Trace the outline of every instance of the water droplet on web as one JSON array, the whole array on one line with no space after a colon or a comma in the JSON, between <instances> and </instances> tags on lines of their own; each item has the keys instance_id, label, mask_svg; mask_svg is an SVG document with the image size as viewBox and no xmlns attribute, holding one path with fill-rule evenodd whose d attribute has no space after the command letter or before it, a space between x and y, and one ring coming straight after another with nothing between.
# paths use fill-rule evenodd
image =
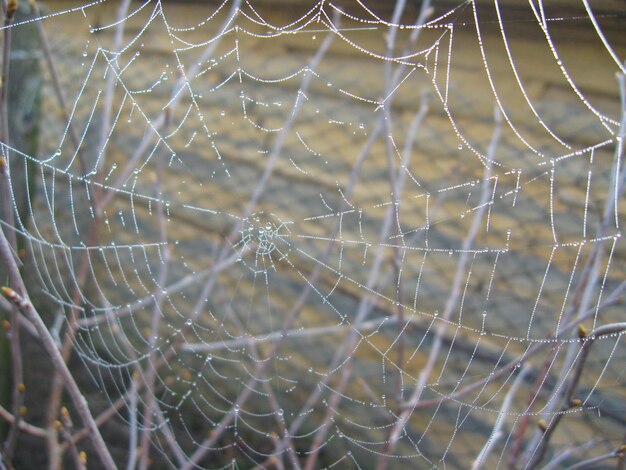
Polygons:
<instances>
[{"instance_id":1,"label":"water droplet on web","mask_svg":"<svg viewBox=\"0 0 626 470\"><path fill-rule=\"evenodd\" d=\"M463 145L461 144L460 144L457 146L458 150L462 150L463 149Z\"/></svg>"},{"instance_id":2,"label":"water droplet on web","mask_svg":"<svg viewBox=\"0 0 626 470\"><path fill-rule=\"evenodd\" d=\"M278 413L279 416L283 416L284 412L282 409L279 409L277 413Z\"/></svg>"},{"instance_id":3,"label":"water droplet on web","mask_svg":"<svg viewBox=\"0 0 626 470\"><path fill-rule=\"evenodd\" d=\"M191 321L193 320L189 319L185 322L185 325L190 326L194 323Z\"/></svg>"}]
</instances>

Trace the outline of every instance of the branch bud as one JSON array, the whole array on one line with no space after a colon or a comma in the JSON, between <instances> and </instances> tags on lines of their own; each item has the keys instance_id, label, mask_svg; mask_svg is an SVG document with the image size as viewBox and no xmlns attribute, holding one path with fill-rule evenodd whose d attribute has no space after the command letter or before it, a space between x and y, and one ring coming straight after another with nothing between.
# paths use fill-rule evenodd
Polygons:
<instances>
[{"instance_id":1,"label":"branch bud","mask_svg":"<svg viewBox=\"0 0 626 470\"><path fill-rule=\"evenodd\" d=\"M22 297L15 291L11 288L5 286L0 289L2 293L8 300L21 309L26 307L29 302Z\"/></svg>"},{"instance_id":2,"label":"branch bud","mask_svg":"<svg viewBox=\"0 0 626 470\"><path fill-rule=\"evenodd\" d=\"M582 406L582 401L579 399L572 399L569 404L571 408L574 408Z\"/></svg>"},{"instance_id":3,"label":"branch bud","mask_svg":"<svg viewBox=\"0 0 626 470\"><path fill-rule=\"evenodd\" d=\"M9 0L7 1L6 14L6 21L10 23L13 19L17 10L18 4L17 0Z\"/></svg>"}]
</instances>

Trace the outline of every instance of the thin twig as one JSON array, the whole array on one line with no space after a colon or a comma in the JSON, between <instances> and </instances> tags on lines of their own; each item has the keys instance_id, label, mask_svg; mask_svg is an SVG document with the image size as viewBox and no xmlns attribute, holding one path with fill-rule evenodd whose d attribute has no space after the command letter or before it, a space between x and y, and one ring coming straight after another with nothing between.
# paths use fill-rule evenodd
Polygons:
<instances>
[{"instance_id":1,"label":"thin twig","mask_svg":"<svg viewBox=\"0 0 626 470\"><path fill-rule=\"evenodd\" d=\"M154 136L158 136L158 143L163 139L159 134L169 118L168 113L172 115L184 95L182 89L189 86L189 77L195 76L204 62L211 57L221 41L217 40L210 43L199 58L191 64L189 68L185 73L185 68L179 63L182 73L172 89L172 98L163 112L150 124L150 128L143 138L115 181L103 191L101 199L94 206L95 212L100 215L109 204L116 193L116 189L121 187L135 168L140 159L150 147ZM243 0L234 0L229 13L217 36L219 39L227 31L239 12L239 8ZM110 72L119 80L118 72L110 61Z\"/></svg>"},{"instance_id":2,"label":"thin twig","mask_svg":"<svg viewBox=\"0 0 626 470\"><path fill-rule=\"evenodd\" d=\"M11 312L10 348L13 384L12 388L13 414L15 419L4 446L4 459L10 466L20 430L21 412L23 401L23 367L20 340L19 314L15 306ZM18 6L16 0L10 0L3 2L4 20L4 37L1 79L0 88L0 110L1 130L0 138L8 158L9 150L8 95L12 30L10 26L14 21ZM7 236L9 241L9 245L13 250L17 250L17 239L14 229L15 223L11 191L9 162L0 156L0 172L2 177L4 212L2 216L9 228ZM14 282L9 272L9 283Z\"/></svg>"},{"instance_id":3,"label":"thin twig","mask_svg":"<svg viewBox=\"0 0 626 470\"><path fill-rule=\"evenodd\" d=\"M49 71L53 89L59 103L60 108L64 118L68 125L69 134L75 149L82 173L86 176L87 170L86 162L80 145L81 141L79 134L67 110L66 99L59 78L56 66L51 51L50 46L42 20L38 19L35 23L37 29L44 58ZM35 18L41 18L40 10L36 0L28 0ZM95 196L90 193L90 198ZM89 187L85 186L88 192Z\"/></svg>"},{"instance_id":4,"label":"thin twig","mask_svg":"<svg viewBox=\"0 0 626 470\"><path fill-rule=\"evenodd\" d=\"M12 394L13 404L13 415L15 419L4 446L5 458L7 462L11 462L17 441L20 428L19 425L22 418L22 409L25 389L23 375L23 365L21 348L20 343L20 335L19 314L18 310L14 307L11 313L11 327L9 331L11 361L13 378L13 390Z\"/></svg>"},{"instance_id":5,"label":"thin twig","mask_svg":"<svg viewBox=\"0 0 626 470\"><path fill-rule=\"evenodd\" d=\"M265 189L281 151L288 131L296 120L297 112L301 106L302 96L310 84L312 73L308 73L304 76L288 121L283 127L267 159L265 169L244 210L246 217L253 210L254 206ZM235 406L239 407L250 397L251 387L245 387L240 395L235 401L231 409L218 424L210 435L190 457L183 470L189 470L194 467L199 460L203 458L236 415ZM322 269L320 264L315 269L307 285L287 316L282 329L288 329L311 292L310 286L315 282ZM331 30L309 63L308 70L314 71L329 48L336 34ZM192 312L192 320L196 317L204 306L204 301L213 289L215 278L209 278L202 291ZM239 226L235 226L231 232L217 257L216 264L220 263L233 245L233 238L239 233ZM262 361L254 373L258 375L272 361ZM334 19L335 29L339 20L338 14ZM330 256L330 248L326 251L326 256ZM252 383L257 382L253 378Z\"/></svg>"},{"instance_id":6,"label":"thin twig","mask_svg":"<svg viewBox=\"0 0 626 470\"><path fill-rule=\"evenodd\" d=\"M617 458L621 458L624 452L624 449L615 449L614 451L595 457L584 460L568 467L567 466L567 470L575 470L590 469L597 468L597 464L606 460Z\"/></svg>"},{"instance_id":7,"label":"thin twig","mask_svg":"<svg viewBox=\"0 0 626 470\"><path fill-rule=\"evenodd\" d=\"M488 205L490 183L491 165L495 157L495 153L500 137L502 121L498 108L494 108L496 126L495 126L487 154L485 171L479 204L474 216L471 226L463 242L455 276L445 306L441 321L438 325L426 364L420 373L413 392L402 413L398 418L389 437L389 451L393 449L412 413L416 409L438 357L442 342L442 337L451 315L461 293L462 282L466 275L465 270L469 257L469 251L477 234Z\"/></svg>"},{"instance_id":8,"label":"thin twig","mask_svg":"<svg viewBox=\"0 0 626 470\"><path fill-rule=\"evenodd\" d=\"M156 289L150 328L150 338L147 346L149 351L148 363L146 367L145 377L144 420L142 424L143 428L140 442L141 454L139 462L139 470L146 470L149 464L150 446L150 434L157 405L154 390L154 384L157 372L153 366L157 354L156 345L162 312L162 305L165 297L161 289ZM165 244L167 237L165 212L161 198L157 198L157 208L156 206L158 230L161 244ZM170 258L170 249L165 247L163 259L158 272L158 286L166 285ZM163 168L163 158L159 158L152 192L155 196L160 194ZM168 129L168 122L163 129Z\"/></svg>"},{"instance_id":9,"label":"thin twig","mask_svg":"<svg viewBox=\"0 0 626 470\"><path fill-rule=\"evenodd\" d=\"M30 321L35 327L39 335L39 339L47 353L50 357L55 368L62 376L74 405L84 425L90 430L92 442L105 468L110 469L116 469L115 464L92 416L86 401L67 366L45 324L26 295L26 289L16 264L14 260L7 240L2 231L0 231L0 257L13 277L16 289L4 288L3 293L7 299L13 303Z\"/></svg>"},{"instance_id":10,"label":"thin twig","mask_svg":"<svg viewBox=\"0 0 626 470\"><path fill-rule=\"evenodd\" d=\"M542 433L542 437L534 451L526 468L531 469L537 468L543 459L547 451L550 439L566 412L572 408L578 406L573 400L574 395L577 389L579 381L583 371L592 346L597 339L606 336L616 336L621 337L626 329L626 322L614 323L601 326L592 331L590 335L581 337L580 349L578 357L578 361L572 378L567 387L563 388L563 405L560 412L554 415L550 422Z\"/></svg>"},{"instance_id":11,"label":"thin twig","mask_svg":"<svg viewBox=\"0 0 626 470\"><path fill-rule=\"evenodd\" d=\"M623 438L621 446L619 447L620 453L617 464L616 465L616 470L624 470L626 467L626 431Z\"/></svg>"},{"instance_id":12,"label":"thin twig","mask_svg":"<svg viewBox=\"0 0 626 470\"><path fill-rule=\"evenodd\" d=\"M279 430L280 439L274 439L275 449L275 454L269 460L281 462L278 457L281 451L280 445L282 440L287 440L289 445L288 450L291 461L292 469L300 470L300 466L295 449L292 443L291 439L288 435L284 415L284 410L281 409L273 389L269 381L265 380L267 375L263 372L264 375L259 378L268 397L268 401L273 411ZM245 330L244 326L230 304L227 305L229 316L235 323L240 335L244 334ZM255 344L251 344L247 347L254 361L258 361L262 359ZM263 463L260 467L264 467Z\"/></svg>"},{"instance_id":13,"label":"thin twig","mask_svg":"<svg viewBox=\"0 0 626 470\"><path fill-rule=\"evenodd\" d=\"M3 219L10 228L6 236L12 249L15 250L17 246L16 233L12 230L15 225L13 207L11 203L12 199L10 188L10 172L8 159L9 149L9 132L8 101L10 58L12 31L11 25L14 21L15 15L17 11L17 0L3 0L4 22L3 39L2 66L0 81L0 142L3 147L3 154L0 158L0 175L2 178L3 194L2 192L3 204Z\"/></svg>"},{"instance_id":14,"label":"thin twig","mask_svg":"<svg viewBox=\"0 0 626 470\"><path fill-rule=\"evenodd\" d=\"M46 438L46 430L42 428L28 423L22 419L20 419L18 424L20 431L33 436L41 438ZM16 423L16 418L10 412L0 405L0 417L11 424Z\"/></svg>"},{"instance_id":15,"label":"thin twig","mask_svg":"<svg viewBox=\"0 0 626 470\"><path fill-rule=\"evenodd\" d=\"M80 263L72 296L72 306L69 310L69 320L64 335L61 351L62 358L67 363L70 357L78 324L77 310L83 299L82 289L87 281L90 264L89 252L85 251ZM61 465L62 454L64 447L59 447L56 429L54 425L62 397L64 382L59 371L53 376L48 405L48 451L52 469L59 469ZM64 95L58 82L58 78L43 26L38 20L38 27L45 55L50 71L56 95L64 114L70 119L66 109ZM75 151L78 156L82 171L86 176L87 170L80 146L80 140L76 131L72 131L73 123L69 122L71 139L76 147ZM99 215L96 211L88 233L88 247L98 242L98 229ZM98 206L101 196L96 192L90 191L90 199L94 205ZM116 29L117 37L121 42L125 22L121 20ZM126 15L122 5L118 15L120 20ZM71 271L71 264L65 257L64 259ZM112 96L109 94L105 97L112 100Z\"/></svg>"},{"instance_id":16,"label":"thin twig","mask_svg":"<svg viewBox=\"0 0 626 470\"><path fill-rule=\"evenodd\" d=\"M453 400L457 400L477 389L483 388L484 386L510 372L519 364L550 347L553 347L555 343L551 341L544 341L535 344L529 348L521 355L512 359L497 370L492 371L487 377L472 383L447 396L439 398L421 401L415 405L416 409L426 408L438 405L446 401ZM622 294L626 289L626 281L623 281L614 291L600 307L601 312L607 307L623 302ZM599 311L594 307L589 310L586 315L565 325L560 328L559 333L562 335L577 328L581 323L590 318Z\"/></svg>"},{"instance_id":17,"label":"thin twig","mask_svg":"<svg viewBox=\"0 0 626 470\"><path fill-rule=\"evenodd\" d=\"M520 372L507 393L504 399L498 414L491 434L476 458L472 466L472 470L476 470L482 468L485 462L502 433L501 429L504 425L512 403L516 393L519 388L524 381L527 374L530 370L530 367L525 365Z\"/></svg>"},{"instance_id":18,"label":"thin twig","mask_svg":"<svg viewBox=\"0 0 626 470\"><path fill-rule=\"evenodd\" d=\"M77 470L86 470L86 463L84 457L85 454L81 455L71 437L71 432L73 428L73 424L70 418L68 408L63 407L60 414L60 421L57 422L60 433L63 438L68 444L71 456Z\"/></svg>"},{"instance_id":19,"label":"thin twig","mask_svg":"<svg viewBox=\"0 0 626 470\"><path fill-rule=\"evenodd\" d=\"M581 444L575 447L569 447L565 449L559 453L549 462L540 470L555 470L563 468L563 462L568 459L575 455L580 454L585 455L585 452L599 444L599 441L593 440Z\"/></svg>"},{"instance_id":20,"label":"thin twig","mask_svg":"<svg viewBox=\"0 0 626 470\"><path fill-rule=\"evenodd\" d=\"M614 156L614 164L612 169L610 186L613 190L608 192L602 217L597 230L597 239L583 272L573 303L570 309L570 314L578 310L577 318L579 319L587 310L594 293L598 289L599 265L604 249L605 239L604 235L613 222L618 229L619 225L617 216L619 203L626 180L626 165L623 161L624 146L623 142L626 137L626 77L621 73L617 75L620 92L621 119L616 141ZM554 389L544 409L544 414L546 418L552 415L563 400L564 392L568 389L567 382L569 373L579 353L576 343L572 343L566 352L566 356ZM544 434L539 428L529 441L523 458L524 462L535 461L533 457L544 438ZM593 324L594 328L598 319L598 313L603 291L600 290ZM608 273L608 263L605 272L605 278Z\"/></svg>"}]
</instances>

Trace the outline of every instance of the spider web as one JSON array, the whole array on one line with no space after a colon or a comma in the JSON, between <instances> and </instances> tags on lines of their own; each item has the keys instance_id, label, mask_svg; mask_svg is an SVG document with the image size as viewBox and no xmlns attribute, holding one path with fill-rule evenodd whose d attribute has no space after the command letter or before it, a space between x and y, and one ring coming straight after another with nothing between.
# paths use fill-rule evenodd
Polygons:
<instances>
[{"instance_id":1,"label":"spider web","mask_svg":"<svg viewBox=\"0 0 626 470\"><path fill-rule=\"evenodd\" d=\"M241 1L184 6L177 2L118 3L108 0L73 5L42 16L68 106L64 111L55 100L51 80L45 81L43 154L31 155L4 143L1 149L11 168L28 165L38 176L26 212L12 228L27 243L42 296L56 308L52 331L74 330L74 347L127 431L129 469L141 460L137 442L145 435L160 452L151 457L168 467L409 468L532 465L546 437L538 420L556 427L549 454L554 466L613 451L623 440L624 349L621 331L585 336L624 319L622 309L613 306L623 286L626 253L621 239L624 114L616 73L623 74L623 44L614 39L623 25L623 13L587 5L465 1L420 6L377 2L304 2L280 8L272 3ZM576 407L568 404L567 389L576 380Z\"/></svg>"}]
</instances>

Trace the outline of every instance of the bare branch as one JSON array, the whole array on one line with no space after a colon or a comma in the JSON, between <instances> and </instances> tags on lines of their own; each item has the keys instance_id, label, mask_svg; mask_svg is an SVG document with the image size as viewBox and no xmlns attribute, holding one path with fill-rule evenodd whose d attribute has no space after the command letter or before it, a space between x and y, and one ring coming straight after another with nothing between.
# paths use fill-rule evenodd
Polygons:
<instances>
[{"instance_id":1,"label":"bare branch","mask_svg":"<svg viewBox=\"0 0 626 470\"><path fill-rule=\"evenodd\" d=\"M35 327L39 335L39 339L50 357L55 368L61 375L66 384L74 405L84 424L90 430L92 442L105 468L110 469L116 469L115 464L92 416L86 401L67 366L46 326L28 298L23 297L26 289L14 260L7 239L0 230L0 257L11 274L16 290L9 288L3 288L3 295L20 310Z\"/></svg>"}]
</instances>

